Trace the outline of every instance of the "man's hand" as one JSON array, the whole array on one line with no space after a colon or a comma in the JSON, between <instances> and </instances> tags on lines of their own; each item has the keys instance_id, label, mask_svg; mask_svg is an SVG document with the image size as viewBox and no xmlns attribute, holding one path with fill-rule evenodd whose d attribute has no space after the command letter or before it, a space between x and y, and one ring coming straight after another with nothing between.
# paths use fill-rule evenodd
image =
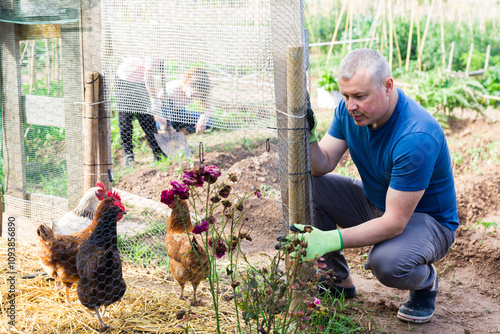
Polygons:
<instances>
[{"instance_id":1,"label":"man's hand","mask_svg":"<svg viewBox=\"0 0 500 334\"><path fill-rule=\"evenodd\" d=\"M197 122L196 127L196 134L202 134L206 129L207 117L205 114L201 114Z\"/></svg>"},{"instance_id":2,"label":"man's hand","mask_svg":"<svg viewBox=\"0 0 500 334\"><path fill-rule=\"evenodd\" d=\"M157 98L151 98L150 103L151 101L151 113L154 115L161 115L162 104L162 100Z\"/></svg>"},{"instance_id":3,"label":"man's hand","mask_svg":"<svg viewBox=\"0 0 500 334\"><path fill-rule=\"evenodd\" d=\"M279 244L277 248L283 247L282 242L286 242L288 244L293 243L295 239L302 241L302 244L307 243L305 258L309 260L312 260L333 251L342 250L343 246L342 237L339 230L323 231L309 225L295 224L290 226L290 230L296 233L278 237ZM299 246L294 246L294 252L290 254L296 257Z\"/></svg>"},{"instance_id":4,"label":"man's hand","mask_svg":"<svg viewBox=\"0 0 500 334\"><path fill-rule=\"evenodd\" d=\"M316 130L317 124L317 120L315 115L312 109L309 97L308 98L306 116L310 132L310 144L317 140L317 134Z\"/></svg>"}]
</instances>

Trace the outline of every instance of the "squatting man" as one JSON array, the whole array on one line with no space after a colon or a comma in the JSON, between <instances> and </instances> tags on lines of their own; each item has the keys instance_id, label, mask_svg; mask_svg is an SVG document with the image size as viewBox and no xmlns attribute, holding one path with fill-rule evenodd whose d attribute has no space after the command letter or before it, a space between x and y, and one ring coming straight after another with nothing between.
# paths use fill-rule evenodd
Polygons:
<instances>
[{"instance_id":1,"label":"squatting man","mask_svg":"<svg viewBox=\"0 0 500 334\"><path fill-rule=\"evenodd\" d=\"M409 299L400 306L397 316L401 320L413 323L425 323L430 321L434 313L436 296L438 291L438 273L433 263L446 255L454 240L458 222L457 206L450 154L442 128L429 112L395 86L388 63L379 52L369 49L355 49L344 58L338 70L338 80L343 99L335 110L332 122L325 136L318 142L315 129L317 123L312 110L308 107L308 119L311 130L311 159L314 190L313 194L314 218L312 232L304 232L304 225L291 225L290 230L297 233L288 235L279 241L300 238L307 242L306 259L319 259L328 270L323 272L318 285L321 291L348 298L355 296L356 289L341 249L371 246L365 268L370 269L380 282L389 287L409 290ZM347 149L358 170L361 180L332 173Z\"/></svg>"}]
</instances>

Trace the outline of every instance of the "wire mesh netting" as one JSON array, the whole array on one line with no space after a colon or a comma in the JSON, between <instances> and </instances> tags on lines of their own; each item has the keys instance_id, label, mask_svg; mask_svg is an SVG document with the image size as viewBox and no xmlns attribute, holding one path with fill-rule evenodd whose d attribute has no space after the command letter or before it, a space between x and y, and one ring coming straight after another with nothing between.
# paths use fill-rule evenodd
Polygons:
<instances>
[{"instance_id":1,"label":"wire mesh netting","mask_svg":"<svg viewBox=\"0 0 500 334\"><path fill-rule=\"evenodd\" d=\"M84 2L48 1L36 4L26 1L7 3L0 15L2 72L2 125L5 202L5 210L11 214L31 220L36 227L29 241L39 244L43 269L66 287L66 299L74 299L69 288L78 282L78 299L91 310L118 301L124 292L121 262L169 270L181 287L192 285L194 303L198 284L213 273L203 258L233 251L240 242L252 239L244 232L236 234L233 224L245 222L245 230L264 235L285 233L289 221L308 221L309 195L305 110L307 91L307 42L302 15L303 3L294 1L281 2L254 0L226 1L96 1ZM154 176L167 170L173 162L187 169L196 180L205 180L203 191L208 189L214 170L194 162L204 154L213 155L212 164L220 163L222 188L212 188L210 195L218 206L209 213L199 210L201 198L189 204L192 219L180 219L184 239L179 243L169 240L167 230L173 228L171 213L178 209L160 202L160 193L170 187L170 181L191 182L177 172L165 172L160 179ZM260 152L239 163L231 164L217 158L217 153L231 155L242 147L259 147ZM264 212L245 211L256 204L253 194L263 194L268 203ZM204 229L208 224L217 230L208 237L195 237L189 230ZM85 294L86 289L98 292L96 296ZM52 246L55 242L65 246L57 250ZM197 269L184 273L186 266ZM116 193L108 193L112 185Z\"/></svg>"}]
</instances>

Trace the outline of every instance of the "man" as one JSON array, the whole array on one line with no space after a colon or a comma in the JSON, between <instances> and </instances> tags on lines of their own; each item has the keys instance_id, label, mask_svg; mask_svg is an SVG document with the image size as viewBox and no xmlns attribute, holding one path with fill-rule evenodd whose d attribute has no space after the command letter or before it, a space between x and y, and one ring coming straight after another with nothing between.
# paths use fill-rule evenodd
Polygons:
<instances>
[{"instance_id":1,"label":"man","mask_svg":"<svg viewBox=\"0 0 500 334\"><path fill-rule=\"evenodd\" d=\"M408 300L400 308L397 315L399 319L414 323L424 323L430 321L434 313L438 284L438 275L433 263L445 255L454 241L458 220L456 199L450 155L443 130L435 119L425 109L394 86L388 63L376 50L358 49L349 53L341 63L338 73L340 90L344 98L335 111L333 120L327 133L318 144L314 129L311 134L311 157L314 189L313 196L315 215L313 232L304 232L304 225L292 225L291 229L307 242L307 259L320 257L332 274L330 279L323 278L320 287L336 295L342 293L346 297L354 297L355 287L345 259L341 252L342 248L352 248L372 245L365 268L370 269L379 281L387 286L411 291ZM331 173L347 149L361 176L360 180ZM286 239L293 239L298 235L289 235Z\"/></svg>"}]
</instances>

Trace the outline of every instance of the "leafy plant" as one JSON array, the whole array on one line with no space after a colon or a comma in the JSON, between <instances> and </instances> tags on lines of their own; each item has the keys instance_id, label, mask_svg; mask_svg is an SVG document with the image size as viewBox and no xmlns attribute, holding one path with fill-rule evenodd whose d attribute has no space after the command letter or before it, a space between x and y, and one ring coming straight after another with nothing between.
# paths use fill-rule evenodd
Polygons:
<instances>
[{"instance_id":1,"label":"leafy plant","mask_svg":"<svg viewBox=\"0 0 500 334\"><path fill-rule=\"evenodd\" d=\"M339 87L338 82L334 75L332 70L324 70L319 80L318 81L318 85L326 90L326 91L331 92L339 90Z\"/></svg>"},{"instance_id":2,"label":"leafy plant","mask_svg":"<svg viewBox=\"0 0 500 334\"><path fill-rule=\"evenodd\" d=\"M448 118L453 117L456 109L467 110L474 110L482 115L484 108L480 94L485 94L485 89L477 80L470 78L466 78L454 77L449 73L439 70L435 70L427 72L417 72L419 76L413 83L412 87L408 92L425 108L435 116L442 125L446 122ZM438 116L445 116L440 118Z\"/></svg>"},{"instance_id":3,"label":"leafy plant","mask_svg":"<svg viewBox=\"0 0 500 334\"><path fill-rule=\"evenodd\" d=\"M471 229L475 227L482 227L483 231L482 235L482 239L484 239L487 233L492 235L496 233L498 225L496 222L487 222L480 219L479 221L475 223L473 227L470 227ZM493 230L491 231L487 232L491 229Z\"/></svg>"},{"instance_id":4,"label":"leafy plant","mask_svg":"<svg viewBox=\"0 0 500 334\"><path fill-rule=\"evenodd\" d=\"M481 82L484 87L485 88L488 95L500 97L500 64L494 68L489 70L485 72L485 77ZM495 104L499 101L495 100L490 100L489 103L491 104Z\"/></svg>"},{"instance_id":5,"label":"leafy plant","mask_svg":"<svg viewBox=\"0 0 500 334\"><path fill-rule=\"evenodd\" d=\"M179 198L188 200L194 212L192 218L194 227L187 233L199 234L208 256L208 266L206 273L213 304L215 310L217 327L215 331L221 334L219 306L221 299L221 284L226 281L231 287L231 293L225 294L224 300L234 303L236 318L235 333L336 333L355 332L359 330L354 320L336 313L338 308L343 309L343 301L335 300L328 296L318 298L312 295L316 289L317 277L301 280L298 272L304 270L300 263L300 257L292 259L287 255L298 248L300 254L302 245L298 239L296 244L283 246L274 257L266 255L270 264L260 268L249 262L240 246L244 240L252 240L244 224L246 211L245 201L251 196L262 197L261 191L257 189L249 193L238 194L233 192L233 188L239 177L229 173L223 181L220 170L214 166L202 166L184 172L182 182L172 181L169 189L162 191L161 201L170 206L174 205ZM309 269L316 269L310 261L307 265ZM183 328L186 333L190 330L187 323ZM224 257L228 259L222 264L218 259ZM241 259L246 263L243 267L240 263Z\"/></svg>"}]
</instances>

